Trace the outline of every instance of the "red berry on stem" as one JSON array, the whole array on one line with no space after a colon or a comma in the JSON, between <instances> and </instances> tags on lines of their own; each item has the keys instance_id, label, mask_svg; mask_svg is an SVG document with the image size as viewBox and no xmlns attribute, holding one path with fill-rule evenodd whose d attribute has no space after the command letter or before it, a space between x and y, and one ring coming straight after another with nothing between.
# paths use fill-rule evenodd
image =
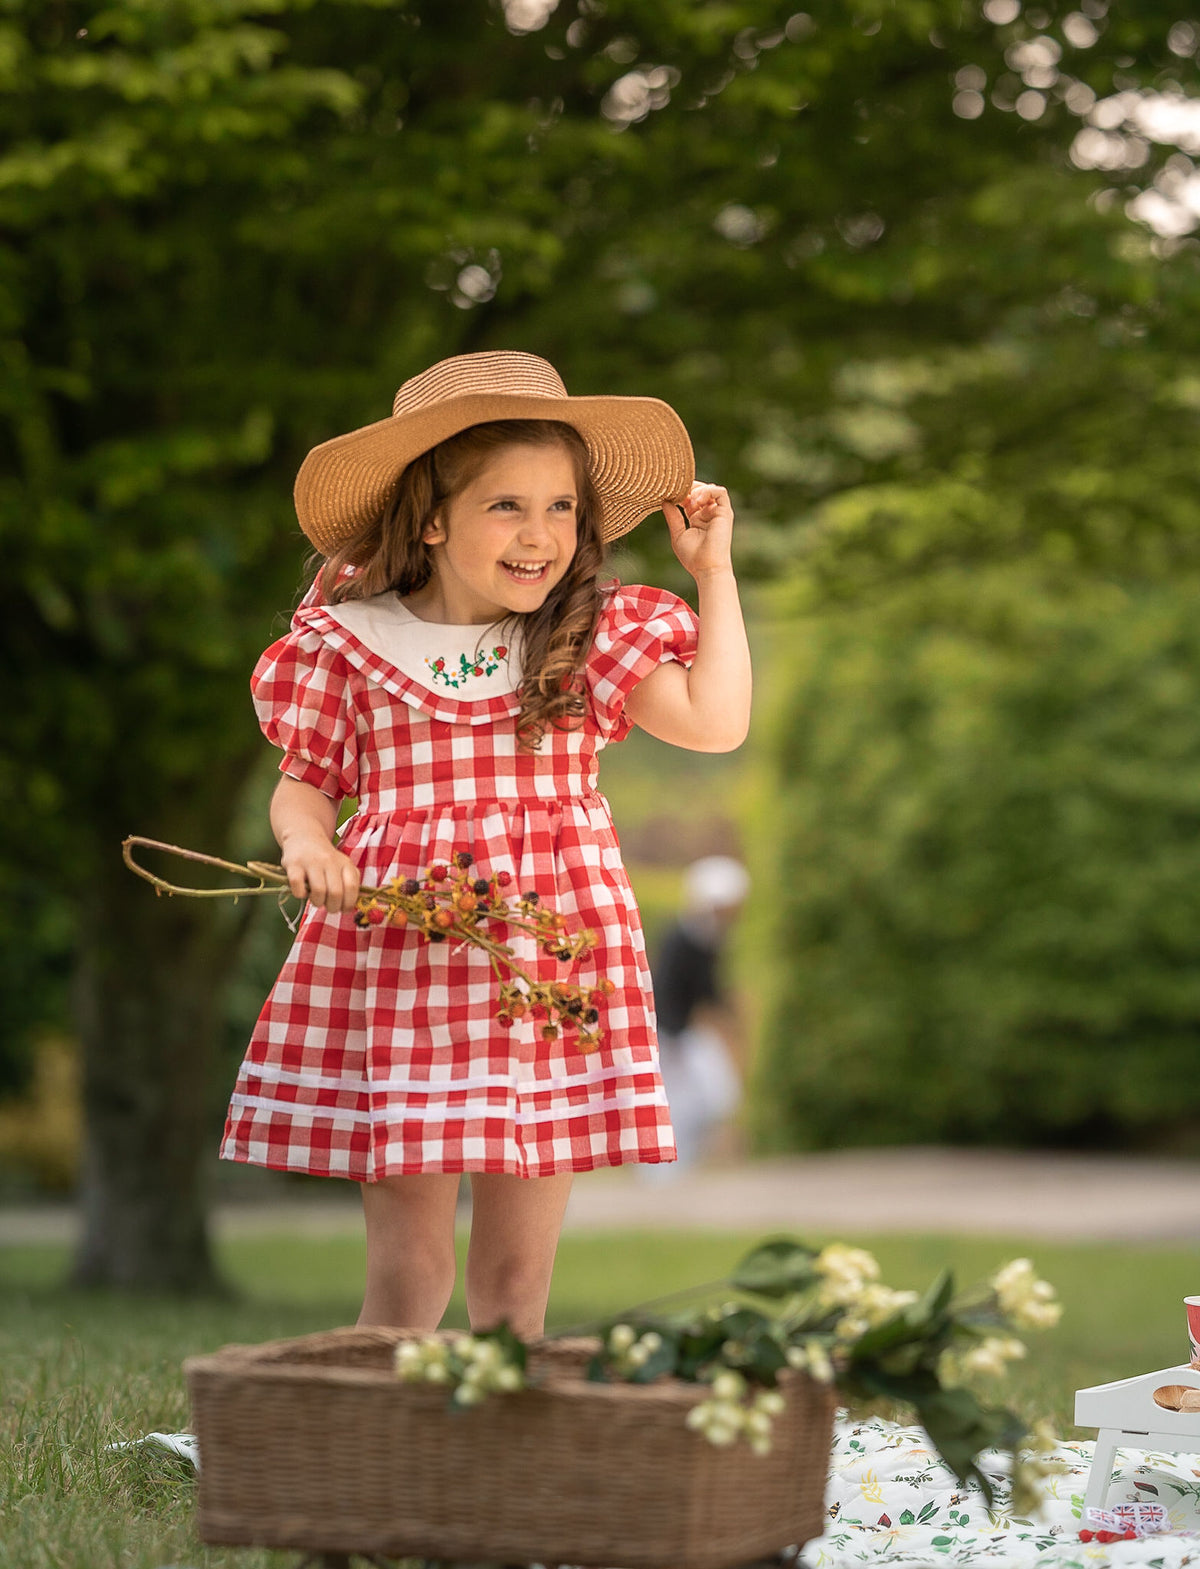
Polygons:
<instances>
[{"instance_id":1,"label":"red berry on stem","mask_svg":"<svg viewBox=\"0 0 1200 1569\"><path fill-rule=\"evenodd\" d=\"M371 906L367 912L367 918L371 924L380 924L387 919L387 911L383 908L379 906Z\"/></svg>"},{"instance_id":2,"label":"red berry on stem","mask_svg":"<svg viewBox=\"0 0 1200 1569\"><path fill-rule=\"evenodd\" d=\"M495 873L495 881L499 887L507 887L513 880L512 874L507 871L502 870Z\"/></svg>"},{"instance_id":3,"label":"red berry on stem","mask_svg":"<svg viewBox=\"0 0 1200 1569\"><path fill-rule=\"evenodd\" d=\"M448 868L443 864L440 863L430 868L429 876L433 881L438 882L445 880L448 874Z\"/></svg>"}]
</instances>

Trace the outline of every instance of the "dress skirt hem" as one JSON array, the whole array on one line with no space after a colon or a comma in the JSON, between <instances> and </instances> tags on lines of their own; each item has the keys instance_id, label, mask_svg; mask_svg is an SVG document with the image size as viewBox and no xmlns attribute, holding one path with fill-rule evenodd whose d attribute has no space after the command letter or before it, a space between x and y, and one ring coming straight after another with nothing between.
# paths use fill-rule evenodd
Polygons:
<instances>
[{"instance_id":1,"label":"dress skirt hem","mask_svg":"<svg viewBox=\"0 0 1200 1569\"><path fill-rule=\"evenodd\" d=\"M648 1154L632 1160L608 1160L601 1157L586 1157L586 1164L577 1159L533 1172L519 1169L514 1162L488 1161L473 1163L430 1162L425 1160L400 1164L366 1175L357 1175L349 1171L288 1164L286 1160L231 1151L224 1146L219 1154L221 1159L277 1171L321 1177L340 1178L362 1184L368 1184L396 1176L430 1174L469 1175L474 1173L512 1175L528 1180L546 1177L634 1165L662 1165L675 1163L678 1157L673 1153Z\"/></svg>"}]
</instances>

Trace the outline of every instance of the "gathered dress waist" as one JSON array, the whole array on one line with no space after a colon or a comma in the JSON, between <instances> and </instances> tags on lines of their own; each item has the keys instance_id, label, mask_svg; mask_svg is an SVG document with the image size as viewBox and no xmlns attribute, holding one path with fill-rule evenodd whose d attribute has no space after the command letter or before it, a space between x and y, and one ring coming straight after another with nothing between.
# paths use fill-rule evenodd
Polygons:
<instances>
[{"instance_id":1,"label":"gathered dress waist","mask_svg":"<svg viewBox=\"0 0 1200 1569\"><path fill-rule=\"evenodd\" d=\"M377 824L382 819L394 818L406 822L448 813L466 818L498 811L512 813L545 810L560 810L577 806L587 812L598 807L606 813L610 812L609 802L599 790L592 789L565 795L544 796L532 794L503 797L472 797L466 800L456 799L448 793L445 798L408 805L390 805L365 797L360 800L355 811L342 826L343 830L351 821L368 819Z\"/></svg>"}]
</instances>

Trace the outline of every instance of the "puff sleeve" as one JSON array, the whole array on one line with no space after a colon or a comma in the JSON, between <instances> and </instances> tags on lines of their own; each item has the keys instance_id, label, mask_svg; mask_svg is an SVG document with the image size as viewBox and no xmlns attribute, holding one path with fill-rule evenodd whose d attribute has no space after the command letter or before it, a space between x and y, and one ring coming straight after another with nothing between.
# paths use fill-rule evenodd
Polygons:
<instances>
[{"instance_id":1,"label":"puff sleeve","mask_svg":"<svg viewBox=\"0 0 1200 1569\"><path fill-rule=\"evenodd\" d=\"M695 611L682 599L667 591L645 586L628 586L613 591L601 614L585 673L598 726L609 743L625 738L633 724L624 711L625 701L636 686L659 665L672 661L690 667L697 651L699 624Z\"/></svg>"},{"instance_id":2,"label":"puff sleeve","mask_svg":"<svg viewBox=\"0 0 1200 1569\"><path fill-rule=\"evenodd\" d=\"M336 800L358 796L358 756L353 695L350 690L350 670L338 652L327 645L316 631L300 626L270 646L259 659L251 679L251 690L258 721L268 740L285 752L279 771L312 786Z\"/></svg>"},{"instance_id":3,"label":"puff sleeve","mask_svg":"<svg viewBox=\"0 0 1200 1569\"><path fill-rule=\"evenodd\" d=\"M322 566L316 572L294 612L291 625L295 631L304 625L304 612L323 606L327 601L321 587ZM356 575L356 568L348 563L338 574L337 581L338 586Z\"/></svg>"}]
</instances>

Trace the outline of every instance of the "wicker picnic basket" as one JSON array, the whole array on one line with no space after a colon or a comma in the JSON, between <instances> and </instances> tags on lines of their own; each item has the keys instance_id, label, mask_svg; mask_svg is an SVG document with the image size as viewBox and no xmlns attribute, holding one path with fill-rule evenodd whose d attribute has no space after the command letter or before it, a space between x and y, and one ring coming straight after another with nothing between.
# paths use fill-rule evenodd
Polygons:
<instances>
[{"instance_id":1,"label":"wicker picnic basket","mask_svg":"<svg viewBox=\"0 0 1200 1569\"><path fill-rule=\"evenodd\" d=\"M784 1376L785 1412L775 1420L773 1451L757 1457L744 1442L718 1449L684 1424L688 1409L707 1394L706 1388L667 1378L646 1386L588 1382L585 1367L597 1343L586 1340L549 1341L531 1350L529 1370L537 1385L466 1410L451 1410L445 1388L400 1382L393 1373L394 1348L405 1330L347 1329L251 1347L231 1346L184 1363L201 1457L198 1532L205 1542L477 1561L621 1566L625 1569L715 1569L748 1562L821 1534L834 1402L832 1391L799 1373Z\"/></svg>"}]
</instances>

